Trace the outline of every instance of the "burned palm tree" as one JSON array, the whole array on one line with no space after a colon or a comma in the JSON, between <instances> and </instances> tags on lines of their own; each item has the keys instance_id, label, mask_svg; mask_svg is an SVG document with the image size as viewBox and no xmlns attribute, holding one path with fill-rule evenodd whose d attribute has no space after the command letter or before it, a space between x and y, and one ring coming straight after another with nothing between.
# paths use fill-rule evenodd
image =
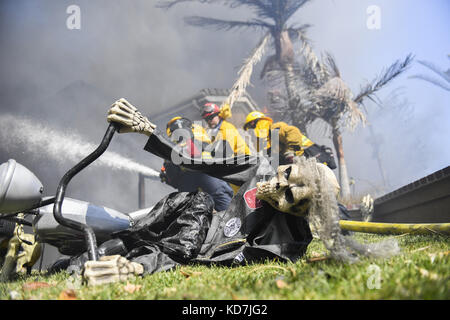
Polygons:
<instances>
[{"instance_id":1,"label":"burned palm tree","mask_svg":"<svg viewBox=\"0 0 450 320\"><path fill-rule=\"evenodd\" d=\"M245 21L227 20L198 16L185 17L185 22L189 25L217 30L259 29L267 31L239 70L239 76L232 88L231 93L226 101L232 106L233 102L243 93L250 80L254 65L262 59L267 45L271 41L276 53L267 58L260 77L268 79L273 90L269 92L273 102L272 106L278 118L285 119L299 127L301 131L306 132L307 125L318 119L322 119L331 126L335 148L338 156L340 177L343 198L347 198L350 194L347 171L343 152L342 129L349 126L353 127L360 122L365 122L365 116L359 107L365 99L376 100L375 93L403 71L409 64L412 58L408 56L403 62L398 61L388 68L381 76L365 86L355 99L351 91L341 78L340 72L332 56L327 54L324 59L319 59L315 54L305 34L308 25L295 26L288 23L293 14L310 0L165 0L159 2L158 7L168 9L180 3L193 2L207 4L223 4L233 8L245 6L253 11L257 18ZM294 58L293 42L298 40L302 43L301 51L304 63L298 63Z\"/></svg>"},{"instance_id":2,"label":"burned palm tree","mask_svg":"<svg viewBox=\"0 0 450 320\"><path fill-rule=\"evenodd\" d=\"M296 26L287 24L292 15L310 0L163 0L158 3L157 7L168 9L180 3L193 2L208 4L222 4L232 8L247 7L255 14L255 18L244 21L226 20L200 16L190 16L185 18L185 22L189 25L205 28L211 28L217 31L222 30L255 29L265 31L265 34L246 60L239 71L239 76L233 86L227 102L232 106L233 102L244 92L246 87L250 82L253 66L261 60L268 42L272 42L273 46L275 50L275 54L267 59L262 73L262 77L274 70L281 71L283 77L289 103L295 100L295 90L294 55L290 35L299 31L304 31L309 25Z\"/></svg>"},{"instance_id":3,"label":"burned palm tree","mask_svg":"<svg viewBox=\"0 0 450 320\"><path fill-rule=\"evenodd\" d=\"M419 79L424 80L442 88L445 90L450 91L450 69L447 69L447 71L444 71L439 68L432 63L431 62L418 60L419 63L431 70L441 77L443 79L434 78L427 75L420 74L411 76L408 78L415 78ZM450 59L450 55L448 55L449 60Z\"/></svg>"},{"instance_id":4,"label":"burned palm tree","mask_svg":"<svg viewBox=\"0 0 450 320\"><path fill-rule=\"evenodd\" d=\"M368 99L378 103L376 93L404 71L405 71L412 61L412 55L408 55L405 59L396 61L372 81L362 87L360 93L355 97L342 78L338 67L332 55L327 53L320 60L315 54L308 43L304 42L302 50L303 61L296 73L301 79L305 93L303 95L302 108L297 108L300 112L295 113L294 123L298 123L299 127L304 127L318 119L322 119L331 127L333 143L336 151L339 165L339 173L341 189L341 195L343 199L348 199L350 195L349 182L343 149L342 132L345 128L353 129L359 123L366 123L366 118L361 107L364 101Z\"/></svg>"}]
</instances>

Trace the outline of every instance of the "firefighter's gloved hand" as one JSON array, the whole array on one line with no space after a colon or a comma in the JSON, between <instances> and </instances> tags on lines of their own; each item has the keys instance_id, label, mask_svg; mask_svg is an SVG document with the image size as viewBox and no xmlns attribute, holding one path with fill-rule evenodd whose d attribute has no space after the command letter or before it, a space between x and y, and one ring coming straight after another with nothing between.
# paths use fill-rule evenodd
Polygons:
<instances>
[{"instance_id":1,"label":"firefighter's gloved hand","mask_svg":"<svg viewBox=\"0 0 450 320\"><path fill-rule=\"evenodd\" d=\"M140 113L136 107L135 107L125 99L121 98L112 104L112 105L108 112L107 121L112 122L118 123L122 127L119 129L119 133L123 133L134 132L144 134L148 136L152 135L156 125L152 123L144 116Z\"/></svg>"},{"instance_id":2,"label":"firefighter's gloved hand","mask_svg":"<svg viewBox=\"0 0 450 320\"><path fill-rule=\"evenodd\" d=\"M163 166L160 171L159 178L160 176L160 181L163 183L167 183L167 174L164 166Z\"/></svg>"},{"instance_id":3,"label":"firefighter's gloved hand","mask_svg":"<svg viewBox=\"0 0 450 320\"><path fill-rule=\"evenodd\" d=\"M83 278L87 281L88 285L95 285L104 284L122 281L126 281L136 276L143 274L144 270L143 266L138 263L129 261L125 258L119 255L114 255L110 256L103 256L97 261L87 261L84 266Z\"/></svg>"}]
</instances>

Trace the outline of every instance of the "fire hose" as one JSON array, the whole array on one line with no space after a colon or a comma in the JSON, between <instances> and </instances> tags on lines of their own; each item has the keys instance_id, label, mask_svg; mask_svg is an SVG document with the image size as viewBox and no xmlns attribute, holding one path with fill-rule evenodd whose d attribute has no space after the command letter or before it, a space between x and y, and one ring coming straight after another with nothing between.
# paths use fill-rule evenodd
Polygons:
<instances>
[{"instance_id":1,"label":"fire hose","mask_svg":"<svg viewBox=\"0 0 450 320\"><path fill-rule=\"evenodd\" d=\"M420 235L439 234L450 235L450 223L432 223L418 224L396 223L388 223L366 222L359 221L341 220L340 223L341 228L345 230L358 232L380 234L389 234L393 235L406 234L416 234Z\"/></svg>"}]
</instances>

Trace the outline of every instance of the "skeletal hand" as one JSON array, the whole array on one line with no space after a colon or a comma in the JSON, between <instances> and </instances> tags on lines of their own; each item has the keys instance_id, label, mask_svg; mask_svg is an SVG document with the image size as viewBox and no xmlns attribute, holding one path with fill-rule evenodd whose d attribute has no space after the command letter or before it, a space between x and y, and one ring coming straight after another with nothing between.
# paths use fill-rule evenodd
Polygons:
<instances>
[{"instance_id":1,"label":"skeletal hand","mask_svg":"<svg viewBox=\"0 0 450 320\"><path fill-rule=\"evenodd\" d=\"M119 255L114 255L112 256L104 256L99 259L99 261L87 261L84 266L83 276L89 285L94 285L105 284L114 282L125 281L138 275L143 275L144 269L142 265L138 263L129 261L125 258Z\"/></svg>"},{"instance_id":2,"label":"skeletal hand","mask_svg":"<svg viewBox=\"0 0 450 320\"><path fill-rule=\"evenodd\" d=\"M107 122L115 122L121 125L119 133L135 132L144 134L148 136L152 135L154 130L157 126L152 123L144 116L140 113L136 107L135 107L125 99L121 98L115 102L108 111Z\"/></svg>"}]
</instances>

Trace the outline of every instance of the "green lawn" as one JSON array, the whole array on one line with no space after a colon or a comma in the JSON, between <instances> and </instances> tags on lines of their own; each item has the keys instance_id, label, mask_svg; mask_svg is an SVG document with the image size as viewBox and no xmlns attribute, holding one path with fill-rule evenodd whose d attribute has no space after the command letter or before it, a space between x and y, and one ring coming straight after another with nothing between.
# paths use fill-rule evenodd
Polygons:
<instances>
[{"instance_id":1,"label":"green lawn","mask_svg":"<svg viewBox=\"0 0 450 320\"><path fill-rule=\"evenodd\" d=\"M14 282L0 284L0 299L76 299L101 300L120 299L205 299L209 300L288 299L350 299L354 300L367 299L450 299L450 288L449 237L437 235L419 236L408 235L396 236L402 251L401 255L385 260L374 260L364 259L354 264L346 264L323 258L327 253L321 242L315 238L303 259L295 263L282 263L271 261L265 263L233 268L197 266L182 266L168 272L163 272L135 279L126 283L118 283L92 287L80 285L79 281L64 272L50 276L34 272L29 276L22 276ZM360 241L377 241L387 238L383 236L354 233Z\"/></svg>"}]
</instances>

